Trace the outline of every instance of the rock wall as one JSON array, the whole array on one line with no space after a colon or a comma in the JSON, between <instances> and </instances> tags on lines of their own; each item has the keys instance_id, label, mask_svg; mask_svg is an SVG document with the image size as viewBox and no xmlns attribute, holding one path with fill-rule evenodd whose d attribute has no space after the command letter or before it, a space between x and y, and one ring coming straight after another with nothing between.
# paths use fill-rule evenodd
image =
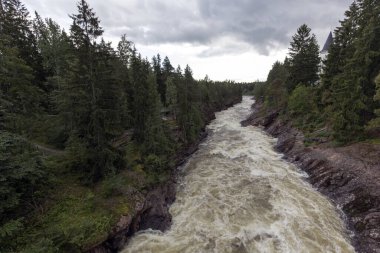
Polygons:
<instances>
[{"instance_id":1,"label":"rock wall","mask_svg":"<svg viewBox=\"0 0 380 253\"><path fill-rule=\"evenodd\" d=\"M303 133L292 127L291 122L285 122L278 117L278 112L274 111L263 113L259 104L253 106L253 114L241 124L246 126L250 125L262 127L266 132L279 139L275 148L284 155L287 160L295 164L308 173L309 176L308 181L322 193L327 196L343 211L348 228L355 233L352 242L358 253L380 253L380 145L376 145L363 143L358 143L344 147L328 147L322 145L310 147L304 147L304 138Z\"/></svg>"}]
</instances>

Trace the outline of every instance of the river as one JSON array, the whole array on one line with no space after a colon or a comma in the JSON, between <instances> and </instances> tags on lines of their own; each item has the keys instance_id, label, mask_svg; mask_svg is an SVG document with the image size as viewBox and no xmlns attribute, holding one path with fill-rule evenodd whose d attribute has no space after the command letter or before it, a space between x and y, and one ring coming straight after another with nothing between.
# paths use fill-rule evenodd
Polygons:
<instances>
[{"instance_id":1,"label":"river","mask_svg":"<svg viewBox=\"0 0 380 253\"><path fill-rule=\"evenodd\" d=\"M253 101L248 97L244 97L243 102L227 110L217 113L216 118L208 127L209 135L197 151L181 169L183 176L178 186L176 200L170 208L173 219L172 227L165 232L149 230L140 232L133 237L122 252L127 253L150 253L194 253L213 252L218 253L279 252L300 253L355 252L350 244L344 224L337 210L328 199L315 190L305 179L307 175L295 166L283 160L281 155L273 150L276 140L255 127L241 127L240 122L250 114Z\"/></svg>"}]
</instances>

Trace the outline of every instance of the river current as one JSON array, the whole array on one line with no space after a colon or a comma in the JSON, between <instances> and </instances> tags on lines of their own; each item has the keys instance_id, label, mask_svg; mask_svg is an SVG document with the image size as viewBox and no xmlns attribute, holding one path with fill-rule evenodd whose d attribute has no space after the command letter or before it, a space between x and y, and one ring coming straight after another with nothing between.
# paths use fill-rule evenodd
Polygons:
<instances>
[{"instance_id":1,"label":"river current","mask_svg":"<svg viewBox=\"0 0 380 253\"><path fill-rule=\"evenodd\" d=\"M208 125L209 135L197 151L181 169L183 176L178 186L176 200L170 208L173 220L171 228L165 232L150 230L140 232L133 237L122 252L127 253L237 253L270 253L274 252L289 253L349 253L355 251L351 245L343 222L337 210L328 199L315 190L305 179L307 175L295 166L282 159L282 155L274 151L276 140L255 127L241 127L240 122L250 114L253 101L250 97L244 97L242 103L216 114L216 119Z\"/></svg>"}]
</instances>

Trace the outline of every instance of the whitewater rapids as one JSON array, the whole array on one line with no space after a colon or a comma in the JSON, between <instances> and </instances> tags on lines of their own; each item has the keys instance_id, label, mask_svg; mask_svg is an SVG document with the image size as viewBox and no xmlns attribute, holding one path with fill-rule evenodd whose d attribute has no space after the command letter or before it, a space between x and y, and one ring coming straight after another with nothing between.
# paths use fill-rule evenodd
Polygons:
<instances>
[{"instance_id":1,"label":"whitewater rapids","mask_svg":"<svg viewBox=\"0 0 380 253\"><path fill-rule=\"evenodd\" d=\"M149 230L140 232L133 237L122 252L127 253L209 253L252 253L257 252L270 253L274 252L289 253L346 253L355 252L349 241L345 227L337 209L305 180L306 174L295 166L283 160L281 155L273 150L276 140L255 127L241 127L240 122L250 114L253 101L250 97L244 97L242 103L217 114L215 119L208 127L209 135L197 151L181 169L184 174L178 187L176 200L170 208L173 219L172 227L165 232Z\"/></svg>"}]
</instances>

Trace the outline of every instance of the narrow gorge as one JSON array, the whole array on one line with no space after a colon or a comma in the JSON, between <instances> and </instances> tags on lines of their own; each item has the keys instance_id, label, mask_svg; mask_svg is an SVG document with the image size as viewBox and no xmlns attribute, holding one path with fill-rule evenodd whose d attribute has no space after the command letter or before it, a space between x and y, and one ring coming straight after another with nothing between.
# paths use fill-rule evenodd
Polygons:
<instances>
[{"instance_id":1,"label":"narrow gorge","mask_svg":"<svg viewBox=\"0 0 380 253\"><path fill-rule=\"evenodd\" d=\"M274 149L277 140L269 136L258 127L242 127L240 122L248 117L251 112L252 97L244 97L243 102L227 110L217 113L216 118L208 127L209 134L196 153L180 169L181 179L177 186L177 197L170 209L172 220L171 228L165 232L150 229L138 232L125 247L122 253L143 252L283 252L355 252L340 212L329 200L310 185L306 179L307 175L296 166L284 160Z\"/></svg>"}]
</instances>

